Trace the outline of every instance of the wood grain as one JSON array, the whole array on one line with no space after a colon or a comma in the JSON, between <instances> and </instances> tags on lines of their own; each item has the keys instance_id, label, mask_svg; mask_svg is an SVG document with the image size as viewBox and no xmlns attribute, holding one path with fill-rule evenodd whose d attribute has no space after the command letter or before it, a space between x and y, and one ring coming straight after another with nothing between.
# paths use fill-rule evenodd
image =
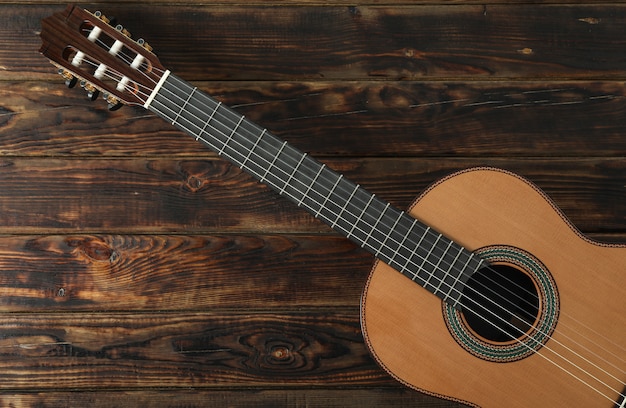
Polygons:
<instances>
[{"instance_id":1,"label":"wood grain","mask_svg":"<svg viewBox=\"0 0 626 408\"><path fill-rule=\"evenodd\" d=\"M311 6L315 7L324 6L354 6L354 2L350 2L346 0L277 0L271 3L276 6ZM268 2L261 0L221 0L212 2L211 6L230 7L268 6ZM363 6L407 6L407 0L369 0L358 3ZM463 0L413 0L410 5L450 5L463 4ZM172 0L167 3L172 6L207 6L206 2L202 0ZM42 5L58 4L62 9L67 3L49 0L25 0L18 3L28 5ZM552 4L571 4L571 1L557 0L552 0L548 2L542 1L537 1L533 4L539 4L543 3ZM81 7L91 7L94 3L87 0L77 0L73 4L81 5ZM159 0L147 0L141 4L160 6L164 3ZM507 4L528 4L528 1L516 0L507 2ZM482 1L482 4L501 4L501 1L495 0ZM607 2L594 0L585 3L603 5ZM9 0L0 0L0 4L13 4L16 2ZM115 0L106 3L113 5L117 3L124 3L124 0ZM620 4L625 2L623 0L610 2L613 4Z\"/></svg>"},{"instance_id":2,"label":"wood grain","mask_svg":"<svg viewBox=\"0 0 626 408\"><path fill-rule=\"evenodd\" d=\"M626 111L626 95L621 82L560 81L496 82L416 82L410 81L292 82L199 82L198 86L248 117L316 157L332 156L351 157L382 156L466 156L485 157L505 155L543 156L605 156L626 154L626 126L618 112ZM127 107L111 114L102 101L89 102L81 89L67 90L58 78L54 83L28 82L0 82L0 150L4 156L188 156L209 155L208 150L143 109Z\"/></svg>"},{"instance_id":3,"label":"wood grain","mask_svg":"<svg viewBox=\"0 0 626 408\"><path fill-rule=\"evenodd\" d=\"M87 406L97 408L117 408L122 400L125 406L134 406L149 408L168 406L195 408L220 406L227 401L230 408L255 408L305 406L331 408L358 408L366 406L397 408L417 407L422 408L440 408L461 407L461 405L454 404L398 387L380 387L375 391L368 389L344 387L340 389L299 389L294 387L282 390L257 388L241 388L228 390L212 389L184 389L173 391L171 389L138 391L88 391L25 393L16 392L0 395L0 403L7 405L64 408L72 408L78 406Z\"/></svg>"},{"instance_id":4,"label":"wood grain","mask_svg":"<svg viewBox=\"0 0 626 408\"><path fill-rule=\"evenodd\" d=\"M480 78L484 79L537 78L564 76L571 78L614 78L624 74L626 63L620 56L622 49L620 38L624 23L624 6L617 4L606 6L564 5L426 5L374 7L298 7L184 6L156 5L148 7L134 3L117 3L106 6L108 15L114 15L139 37L148 39L167 66L187 80L326 79L351 79ZM0 27L0 34L6 45L0 54L5 78L19 79L49 73L49 66L36 52L40 44L36 36L41 18L63 8L56 5L22 6L7 4L1 6L0 13L8 17Z\"/></svg>"},{"instance_id":5,"label":"wood grain","mask_svg":"<svg viewBox=\"0 0 626 408\"><path fill-rule=\"evenodd\" d=\"M113 230L121 232L281 232L297 231L304 233L330 232L329 228L232 165L218 159L94 159L6 158L0 161L3 176L0 180L0 220L4 233L39 233L43 231L102 231ZM398 207L406 208L420 192L433 182L457 170L486 165L505 168L525 176L536 183L550 195L580 229L587 232L614 232L626 228L626 220L618 215L626 211L625 189L619 177L625 171L626 163L620 158L558 159L545 160L529 159L445 159L433 158L411 159L368 158L325 160L328 165Z\"/></svg>"},{"instance_id":6,"label":"wood grain","mask_svg":"<svg viewBox=\"0 0 626 408\"><path fill-rule=\"evenodd\" d=\"M40 389L56 389L60 382L71 389L141 388L167 386L176 387L271 386L277 382L287 387L325 384L329 389L344 385L392 385L391 381L374 363L363 343L357 317L334 312L277 314L256 312L223 314L206 313L150 314L10 314L0 318L3 335L1 340L0 387L4 389L31 389L34 381Z\"/></svg>"},{"instance_id":7,"label":"wood grain","mask_svg":"<svg viewBox=\"0 0 626 408\"><path fill-rule=\"evenodd\" d=\"M173 235L104 235L22 236L0 237L0 312L90 311L94 312L140 310L147 312L198 310L266 310L351 309L356 315L360 294L373 261L370 255L338 236L264 235L195 236ZM317 262L311 263L320 253L326 255Z\"/></svg>"}]
</instances>

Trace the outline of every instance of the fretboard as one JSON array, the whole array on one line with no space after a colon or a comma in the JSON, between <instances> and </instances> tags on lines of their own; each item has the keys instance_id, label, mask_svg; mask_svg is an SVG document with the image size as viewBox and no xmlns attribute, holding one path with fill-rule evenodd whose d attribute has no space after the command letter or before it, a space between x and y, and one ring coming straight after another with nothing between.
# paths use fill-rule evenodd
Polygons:
<instances>
[{"instance_id":1,"label":"fretboard","mask_svg":"<svg viewBox=\"0 0 626 408\"><path fill-rule=\"evenodd\" d=\"M463 288L470 276L482 266L482 260L466 249L414 218L385 202L308 155L300 151L191 85L171 74L167 75L146 107L196 139L258 180L304 209L378 258L453 306L458 306Z\"/></svg>"}]
</instances>

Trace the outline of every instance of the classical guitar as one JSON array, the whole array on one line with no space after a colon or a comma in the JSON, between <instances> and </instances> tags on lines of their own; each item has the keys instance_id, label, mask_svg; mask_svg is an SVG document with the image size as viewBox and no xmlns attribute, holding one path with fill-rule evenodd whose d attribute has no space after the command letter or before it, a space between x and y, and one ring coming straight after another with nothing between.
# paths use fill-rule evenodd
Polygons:
<instances>
[{"instance_id":1,"label":"classical guitar","mask_svg":"<svg viewBox=\"0 0 626 408\"><path fill-rule=\"evenodd\" d=\"M377 257L362 298L361 316L363 335L376 361L394 377L411 388L444 398L482 407L626 407L626 247L593 242L582 235L538 188L520 177L499 169L479 168L458 172L430 186L407 212L401 211L242 116L165 69L144 40L133 40L123 26L112 26L104 15L72 6L43 20L41 53L51 60L70 87L79 83L93 100L101 92L112 110L124 104L139 105L176 126Z\"/></svg>"}]
</instances>

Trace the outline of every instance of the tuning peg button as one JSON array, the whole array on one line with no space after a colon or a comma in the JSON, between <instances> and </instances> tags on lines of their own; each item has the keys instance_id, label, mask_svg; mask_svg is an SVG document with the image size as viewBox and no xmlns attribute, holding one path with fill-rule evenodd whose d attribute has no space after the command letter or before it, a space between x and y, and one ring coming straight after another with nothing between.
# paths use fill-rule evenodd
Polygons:
<instances>
[{"instance_id":1,"label":"tuning peg button","mask_svg":"<svg viewBox=\"0 0 626 408\"><path fill-rule=\"evenodd\" d=\"M81 81L81 85L87 92L88 99L92 101L96 100L99 94L99 90L92 84L85 81Z\"/></svg>"},{"instance_id":2,"label":"tuning peg button","mask_svg":"<svg viewBox=\"0 0 626 408\"><path fill-rule=\"evenodd\" d=\"M118 101L118 102L114 104L110 103L108 105L108 110L111 111L115 111L121 108L123 105L122 103Z\"/></svg>"},{"instance_id":3,"label":"tuning peg button","mask_svg":"<svg viewBox=\"0 0 626 408\"><path fill-rule=\"evenodd\" d=\"M104 22L108 24L110 23L110 19L105 16L101 11L97 11L94 13L94 17L95 16Z\"/></svg>"},{"instance_id":4,"label":"tuning peg button","mask_svg":"<svg viewBox=\"0 0 626 408\"><path fill-rule=\"evenodd\" d=\"M77 83L77 79L76 77L72 77L72 78L65 81L65 85L69 88L74 88Z\"/></svg>"},{"instance_id":5,"label":"tuning peg button","mask_svg":"<svg viewBox=\"0 0 626 408\"><path fill-rule=\"evenodd\" d=\"M77 79L72 73L68 71L63 69L59 69L59 74L65 79L65 83L69 88L73 88L77 83Z\"/></svg>"},{"instance_id":6,"label":"tuning peg button","mask_svg":"<svg viewBox=\"0 0 626 408\"><path fill-rule=\"evenodd\" d=\"M105 100L106 100L108 104L108 108L111 112L117 110L122 107L123 103L118 99L112 95L108 94L104 94L103 96Z\"/></svg>"},{"instance_id":7,"label":"tuning peg button","mask_svg":"<svg viewBox=\"0 0 626 408\"><path fill-rule=\"evenodd\" d=\"M130 32L127 30L121 25L118 25L114 28L116 28L116 30L120 32L127 37L129 37L130 39L131 35Z\"/></svg>"},{"instance_id":8,"label":"tuning peg button","mask_svg":"<svg viewBox=\"0 0 626 408\"><path fill-rule=\"evenodd\" d=\"M150 52L152 52L153 48L151 45L142 38L141 38L137 40L137 43L145 49Z\"/></svg>"}]
</instances>

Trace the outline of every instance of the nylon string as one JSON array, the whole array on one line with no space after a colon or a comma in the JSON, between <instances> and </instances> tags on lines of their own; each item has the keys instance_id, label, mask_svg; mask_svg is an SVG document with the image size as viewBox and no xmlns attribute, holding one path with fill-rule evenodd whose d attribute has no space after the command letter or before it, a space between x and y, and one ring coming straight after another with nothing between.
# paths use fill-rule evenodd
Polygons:
<instances>
[{"instance_id":1,"label":"nylon string","mask_svg":"<svg viewBox=\"0 0 626 408\"><path fill-rule=\"evenodd\" d=\"M519 342L523 345L529 348L529 350L538 354L567 373L569 374L584 384L588 386L593 389L601 395L612 401L612 399L604 394L600 391L580 378L578 378L575 374L571 373L557 363L551 360L547 357L542 354L538 353L538 351L529 346L525 343L522 342L518 339L514 339ZM204 128L198 136L194 131L185 127L184 125L179 122L178 125L191 134L196 135L198 139L202 139L204 143L210 146L215 150L220 150L221 153L224 153L225 145L220 149L212 143L205 139L200 137L204 131ZM551 351L556 355L561 358L565 361L578 369L588 375L596 381L604 385L610 389L610 387L605 383L584 370L573 363L566 358L551 350L545 345L542 347ZM230 120L230 119L223 114L216 111L219 109L220 105L219 105L214 108L209 107L201 101L198 101L210 109L215 109L212 118L217 121L216 113L224 119L225 119L233 124L236 124ZM566 346L563 346L570 351L577 355L577 356L582 358L586 361L590 363L612 377L618 381L620 381L619 379L605 371L591 362L585 358L574 352ZM122 75L118 73L114 73L110 74L109 71L111 70L107 70L107 75L116 82L122 79ZM142 95L148 95L147 93L137 89L127 86L128 90L136 94L140 93ZM177 117L182 113L183 108L182 110L176 114L173 110L168 107L164 105L162 106L176 115L176 119L172 122L176 122ZM213 126L210 126L207 121L207 125L211 127L216 131L220 133L224 136L229 137L227 135L217 129ZM155 81L142 71L141 71L143 75L155 84L157 83ZM262 137L265 132L259 136L252 133L248 131L249 135L253 136L254 138L258 138ZM487 300L492 301L492 299L488 298L481 293L474 291L479 295ZM151 88L145 85L137 84L137 85L146 89L150 90ZM411 232L415 223L408 228L407 235ZM432 265L439 269L445 273L447 273L445 270L437 265ZM288 176L292 176L290 174L286 174L284 170L278 167L276 168ZM386 246L386 242L391 236L387 235L384 243L383 241L383 246ZM363 243L369 246L373 250L377 249L366 242ZM518 330L522 336L525 332L514 327L512 328ZM277 191L281 187L273 183L274 187ZM158 111L161 115L168 116L164 111ZM288 195L293 199L297 201L297 197L296 197L291 194ZM495 324L485 319L486 322L492 325L497 328ZM179 96L172 92L168 91L173 95L179 99L181 99ZM257 154L254 155L257 156L262 160L268 162L265 159ZM195 118L203 122L203 119L198 117L194 115ZM336 226L342 228L340 229L344 229L344 233L349 232L339 225ZM189 94L189 99L182 102L187 102L193 96ZM279 177L276 177L282 182L287 183ZM505 324L509 324L506 320L501 319ZM172 85L182 91L179 87L172 83ZM283 187L280 192L287 193L289 192L285 192ZM409 262L413 263L413 266L417 266L409 259L407 265ZM332 191L330 191L328 197L328 198L332 195ZM274 155L274 153L265 151L271 155ZM625 396L618 392L618 393L622 398ZM450 292L455 289L457 292L459 291L452 287ZM476 305L484 309L481 304ZM394 252L394 258L397 253L397 251ZM490 313L493 314L490 310L485 310ZM226 140L230 141L232 136ZM298 180L294 180L300 182L301 184L305 184ZM382 214L381 212L381 216L385 213L384 209ZM233 156L232 160L237 161ZM102 44L105 48L106 48L106 44ZM309 210L313 211L313 208L309 208ZM337 215L337 219L340 215L334 214L332 215ZM178 105L177 103L170 99L174 103ZM190 124L195 126L193 123L189 122ZM241 146L245 148L244 146L237 142ZM234 151L238 151L232 148L230 148ZM255 175L258 177L261 175L257 174ZM317 192L319 195L323 195L321 193ZM254 152L250 151L249 155ZM340 206L336 202L335 205ZM467 287L472 290L474 288ZM617 392L615 389L611 391ZM183 86L186 83L182 82ZM226 124L223 121L222 125ZM332 220L328 219L329 223ZM413 257L413 253L410 257L411 258ZM123 52L121 56L124 57ZM87 62L92 63L91 60ZM120 78L112 76L115 75ZM393 242L396 240L392 238ZM477 302L471 301L475 304ZM210 134L206 131L207 135ZM500 317L493 315L497 318ZM227 153L226 156L230 156ZM248 171L252 170L248 168ZM325 180L333 182L327 179ZM342 213L343 211L346 209L342 209ZM447 283L441 282L447 285ZM498 307L502 307L499 304ZM510 314L511 312L506 311ZM266 184L268 181L266 179ZM314 182L312 180L312 185ZM302 205L302 200L300 202ZM431 265L433 263L429 262ZM393 249L387 246L388 248ZM379 243L381 242L377 240ZM548 336L549 338L552 336ZM356 227L359 229L361 228ZM501 295L498 296L502 297ZM275 156L278 157L278 155ZM159 103L161 102L156 102Z\"/></svg>"}]
</instances>

